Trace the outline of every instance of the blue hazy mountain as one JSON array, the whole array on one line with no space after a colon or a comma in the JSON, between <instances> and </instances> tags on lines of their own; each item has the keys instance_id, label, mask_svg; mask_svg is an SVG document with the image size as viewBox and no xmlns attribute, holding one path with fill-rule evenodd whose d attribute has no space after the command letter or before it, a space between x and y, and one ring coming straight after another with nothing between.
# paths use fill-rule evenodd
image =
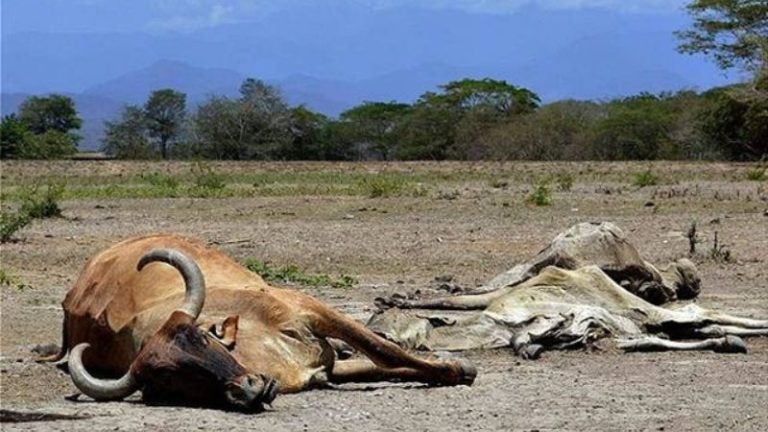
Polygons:
<instances>
[{"instance_id":1,"label":"blue hazy mountain","mask_svg":"<svg viewBox=\"0 0 768 432\"><path fill-rule=\"evenodd\" d=\"M8 0L3 2L2 49L2 92L10 93L65 92L106 103L101 119L115 114L114 105L143 102L151 90L170 86L186 93L191 104L197 104L209 94L235 95L242 79L253 76L279 86L291 105L302 104L332 116L365 100L392 100L409 101L447 81L468 77L492 77L530 88L548 101L564 98L601 99L647 91L677 90L684 88L703 89L728 82L727 78L704 58L677 54L674 31L690 27L690 20L677 6L636 11L623 8L588 8L548 9L531 4L511 10L499 11L465 7L471 2L458 2L455 10L434 6L440 2L388 2L364 1L196 2L215 6L198 17L181 15L166 2L151 0L116 0L108 1ZM7 113L13 105L4 93L2 112Z\"/></svg>"}]
</instances>

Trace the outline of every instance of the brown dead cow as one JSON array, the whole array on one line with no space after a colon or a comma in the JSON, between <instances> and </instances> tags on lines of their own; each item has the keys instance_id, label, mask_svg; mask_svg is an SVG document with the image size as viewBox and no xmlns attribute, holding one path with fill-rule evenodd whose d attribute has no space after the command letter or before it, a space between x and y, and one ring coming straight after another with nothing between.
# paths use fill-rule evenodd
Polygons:
<instances>
[{"instance_id":1,"label":"brown dead cow","mask_svg":"<svg viewBox=\"0 0 768 432\"><path fill-rule=\"evenodd\" d=\"M312 297L293 290L271 287L259 276L247 270L221 252L176 235L149 235L123 241L94 256L85 266L79 278L64 300L63 344L59 353L45 360L60 361L68 355L68 370L76 386L85 394L97 400L120 400L140 389L146 402L223 407L257 412L279 392L295 392L332 383L384 381L413 381L436 385L473 384L477 369L465 361L426 360L412 356L396 345L376 335L364 326ZM339 360L329 338L341 340L370 358Z\"/></svg>"},{"instance_id":2,"label":"brown dead cow","mask_svg":"<svg viewBox=\"0 0 768 432\"><path fill-rule=\"evenodd\" d=\"M463 295L426 298L407 298L399 294L376 302L385 311L372 317L368 325L372 330L404 346L424 350L457 350L511 347L523 357L536 358L543 350L585 346L608 340L623 350L679 350L710 349L723 352L744 352L747 348L739 336L768 335L768 320L737 317L702 308L693 303L681 304L675 300L695 298L700 290L700 281L694 264L685 258L660 269L643 260L619 228L610 223L581 223L560 234L533 259L497 276L477 291Z\"/></svg>"}]
</instances>

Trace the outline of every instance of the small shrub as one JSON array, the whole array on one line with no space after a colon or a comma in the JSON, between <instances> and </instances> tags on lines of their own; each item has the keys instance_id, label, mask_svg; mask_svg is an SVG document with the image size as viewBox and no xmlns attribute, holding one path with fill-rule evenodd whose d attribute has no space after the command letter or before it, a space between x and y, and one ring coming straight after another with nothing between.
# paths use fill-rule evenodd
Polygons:
<instances>
[{"instance_id":1,"label":"small shrub","mask_svg":"<svg viewBox=\"0 0 768 432\"><path fill-rule=\"evenodd\" d=\"M4 213L0 214L0 243L5 243L11 240L16 232L28 225L31 219L25 212L15 212L13 213Z\"/></svg>"},{"instance_id":2,"label":"small shrub","mask_svg":"<svg viewBox=\"0 0 768 432\"><path fill-rule=\"evenodd\" d=\"M153 173L142 174L141 178L149 184L158 188L174 190L178 188L179 182L176 178L170 175L158 172L151 172Z\"/></svg>"},{"instance_id":3,"label":"small shrub","mask_svg":"<svg viewBox=\"0 0 768 432\"><path fill-rule=\"evenodd\" d=\"M768 168L764 167L756 167L747 171L746 176L747 179L753 181L765 181L768 177Z\"/></svg>"},{"instance_id":4,"label":"small shrub","mask_svg":"<svg viewBox=\"0 0 768 432\"><path fill-rule=\"evenodd\" d=\"M641 188L648 186L652 186L658 184L658 179L649 168L648 170L638 173L634 176L633 184Z\"/></svg>"},{"instance_id":5,"label":"small shrub","mask_svg":"<svg viewBox=\"0 0 768 432\"><path fill-rule=\"evenodd\" d=\"M404 193L410 184L405 180L399 177L377 175L370 177L364 177L358 184L364 194L371 198L388 197L400 195Z\"/></svg>"},{"instance_id":6,"label":"small shrub","mask_svg":"<svg viewBox=\"0 0 768 432\"><path fill-rule=\"evenodd\" d=\"M532 193L527 197L527 202L537 206L548 206L552 204L551 192L548 184L544 182L539 182L541 183L536 184L534 189Z\"/></svg>"},{"instance_id":7,"label":"small shrub","mask_svg":"<svg viewBox=\"0 0 768 432\"><path fill-rule=\"evenodd\" d=\"M19 290L23 290L30 287L30 286L25 283L18 278L5 271L5 269L0 268L0 286L14 287Z\"/></svg>"},{"instance_id":8,"label":"small shrub","mask_svg":"<svg viewBox=\"0 0 768 432\"><path fill-rule=\"evenodd\" d=\"M357 279L350 275L343 274L337 279L331 282L331 286L334 288L350 288L358 283Z\"/></svg>"},{"instance_id":9,"label":"small shrub","mask_svg":"<svg viewBox=\"0 0 768 432\"><path fill-rule=\"evenodd\" d=\"M295 265L291 264L276 268L271 267L268 263L259 260L251 259L246 259L245 264L246 268L258 274L268 281L272 281L282 283L292 283L306 286L315 287L326 286L336 288L349 288L356 284L357 280L353 277L348 275L341 275L337 280L326 274L320 274L304 273Z\"/></svg>"},{"instance_id":10,"label":"small shrub","mask_svg":"<svg viewBox=\"0 0 768 432\"><path fill-rule=\"evenodd\" d=\"M572 174L566 173L561 173L556 176L557 187L559 191L566 192L571 190L574 183L574 178Z\"/></svg>"},{"instance_id":11,"label":"small shrub","mask_svg":"<svg viewBox=\"0 0 768 432\"><path fill-rule=\"evenodd\" d=\"M225 175L215 172L209 165L202 163L198 163L192 167L195 187L200 194L204 196L218 195L226 186Z\"/></svg>"},{"instance_id":12,"label":"small shrub","mask_svg":"<svg viewBox=\"0 0 768 432\"><path fill-rule=\"evenodd\" d=\"M689 244L689 256L693 257L696 252L696 246L700 241L697 234L697 223L695 219L691 224L686 234Z\"/></svg>"},{"instance_id":13,"label":"small shrub","mask_svg":"<svg viewBox=\"0 0 768 432\"><path fill-rule=\"evenodd\" d=\"M714 233L714 238L712 247L709 253L710 258L718 262L730 262L733 258L731 250L727 248L725 244L720 244L718 237L718 233L716 230Z\"/></svg>"},{"instance_id":14,"label":"small shrub","mask_svg":"<svg viewBox=\"0 0 768 432\"><path fill-rule=\"evenodd\" d=\"M20 212L27 215L30 218L40 218L61 217L62 211L58 203L65 191L65 185L62 183L58 184L47 184L42 192L39 186L37 185L30 189L23 191L21 197L22 203Z\"/></svg>"}]
</instances>

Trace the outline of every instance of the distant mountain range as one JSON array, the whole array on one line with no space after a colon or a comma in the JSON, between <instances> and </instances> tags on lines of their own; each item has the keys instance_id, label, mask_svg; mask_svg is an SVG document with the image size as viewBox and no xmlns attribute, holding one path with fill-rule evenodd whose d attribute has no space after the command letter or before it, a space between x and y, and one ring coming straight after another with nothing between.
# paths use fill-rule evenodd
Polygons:
<instances>
[{"instance_id":1,"label":"distant mountain range","mask_svg":"<svg viewBox=\"0 0 768 432\"><path fill-rule=\"evenodd\" d=\"M468 77L504 79L537 92L545 102L563 98L600 99L646 91L656 92L686 88L705 89L729 81L705 59L677 54L673 32L690 26L684 13L630 13L602 9L548 10L530 6L508 14L475 13L456 10L416 9L404 6L378 9L349 2L338 8L329 8L322 2L307 2L298 7L275 11L254 22L226 24L185 33L159 32L43 33L19 32L2 35L2 114L13 112L26 95L56 92L72 95L85 122L83 149L97 148L104 119L114 119L124 103L142 104L153 89L171 87L187 93L191 107L213 94L235 95L245 77L257 77L280 87L291 105L305 104L310 108L333 116L365 100L413 101L421 94L451 80Z\"/></svg>"}]
</instances>

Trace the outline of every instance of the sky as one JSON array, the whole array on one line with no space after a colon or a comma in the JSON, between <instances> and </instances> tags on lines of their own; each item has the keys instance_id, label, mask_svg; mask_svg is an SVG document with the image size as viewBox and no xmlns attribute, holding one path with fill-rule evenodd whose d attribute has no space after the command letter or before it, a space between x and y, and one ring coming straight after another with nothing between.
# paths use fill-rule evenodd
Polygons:
<instances>
[{"instance_id":1,"label":"sky","mask_svg":"<svg viewBox=\"0 0 768 432\"><path fill-rule=\"evenodd\" d=\"M675 33L692 25L684 6L692 0L0 0L2 51L0 69L0 110L12 113L26 95L65 92L75 96L94 137L104 120L114 117L122 103L141 103L153 89L171 87L187 93L190 101L201 101L211 94L234 94L245 76L262 79L279 87L292 105L302 104L331 116L366 100L394 100L409 102L447 82L467 77L503 79L536 92L545 102L568 98L602 100L644 92L703 90L734 81L706 57L678 54Z\"/></svg>"},{"instance_id":2,"label":"sky","mask_svg":"<svg viewBox=\"0 0 768 432\"><path fill-rule=\"evenodd\" d=\"M2 0L2 34L30 31L41 32L188 32L233 23L254 21L281 10L300 7L304 4L316 4L318 0ZM342 3L382 9L403 6L431 9L459 9L464 11L501 14L512 13L526 7L537 7L545 9L566 9L598 8L633 13L648 13L679 12L685 5L685 0L326 0L329 8Z\"/></svg>"}]
</instances>

